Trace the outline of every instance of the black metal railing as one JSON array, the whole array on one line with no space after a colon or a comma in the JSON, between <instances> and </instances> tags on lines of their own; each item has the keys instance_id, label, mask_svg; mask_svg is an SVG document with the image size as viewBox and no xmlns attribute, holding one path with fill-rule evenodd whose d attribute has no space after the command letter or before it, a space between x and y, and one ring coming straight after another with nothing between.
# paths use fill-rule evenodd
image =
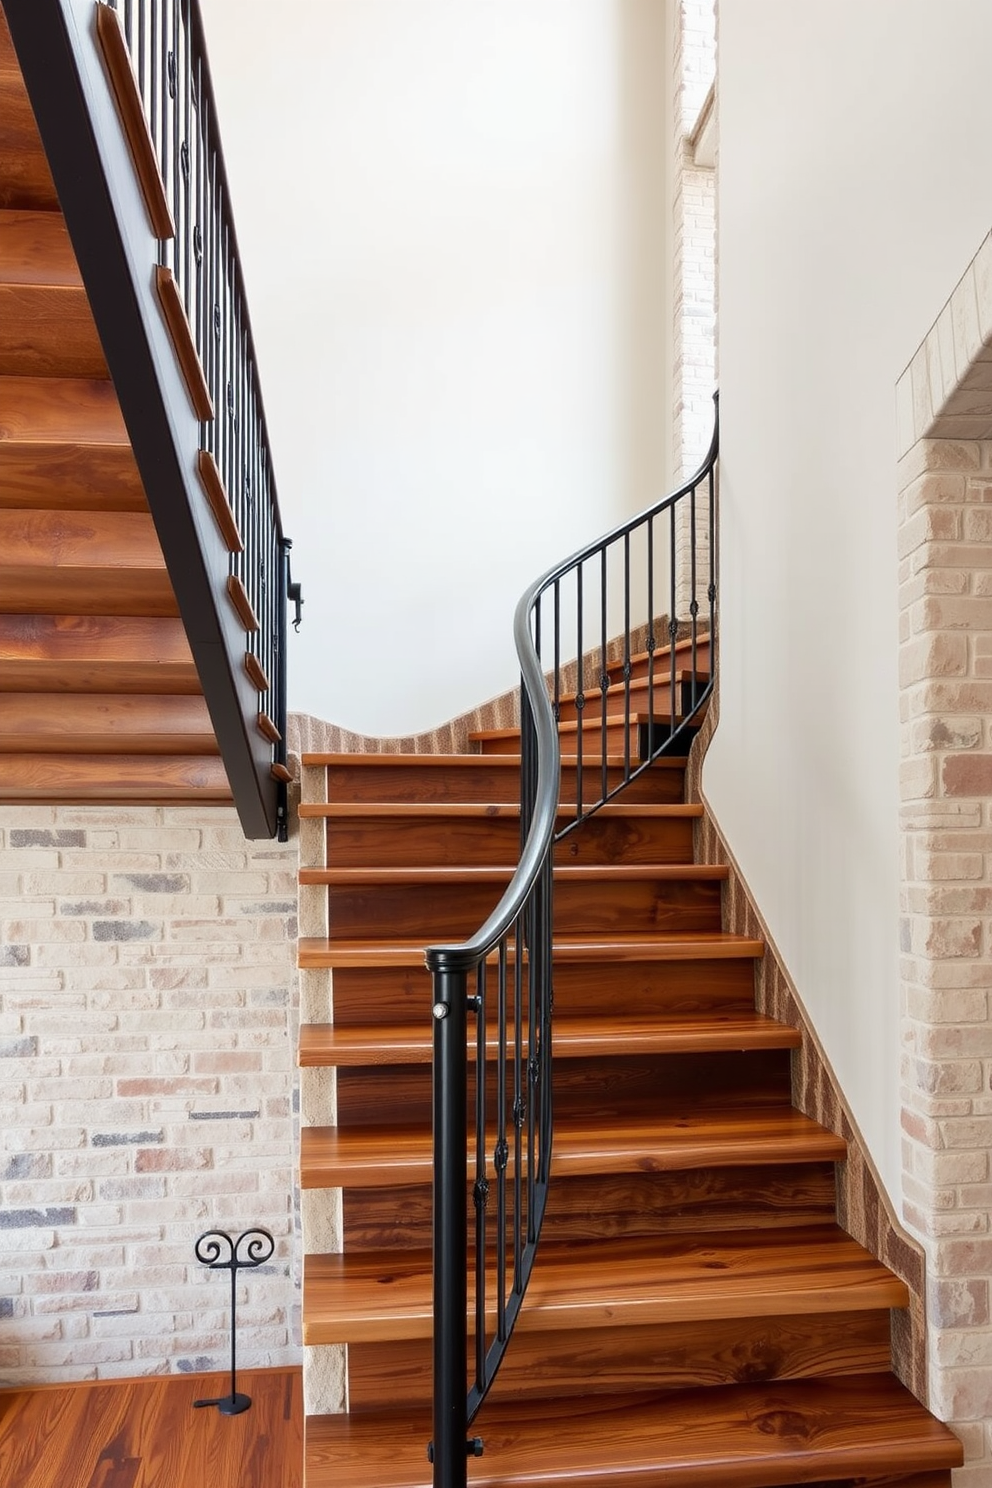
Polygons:
<instances>
[{"instance_id":1,"label":"black metal railing","mask_svg":"<svg viewBox=\"0 0 992 1488\"><path fill-rule=\"evenodd\" d=\"M5 13L177 599L242 824L251 838L287 831L285 719L289 542L283 531L199 0L7 0Z\"/></svg>"},{"instance_id":2,"label":"black metal railing","mask_svg":"<svg viewBox=\"0 0 992 1488\"><path fill-rule=\"evenodd\" d=\"M547 1196L552 1155L553 867L555 846L663 755L686 748L712 690L717 596L715 482L718 434L716 421L711 447L699 471L677 491L549 571L523 594L515 613L514 636L521 669L521 860L494 913L467 943L429 947L425 958L433 975L434 1271L434 1410L431 1455L434 1488L466 1488L468 1457L483 1452L482 1438L467 1435L503 1359L535 1261ZM667 604L667 619L654 619L661 604Z\"/></svg>"},{"instance_id":3,"label":"black metal railing","mask_svg":"<svg viewBox=\"0 0 992 1488\"><path fill-rule=\"evenodd\" d=\"M286 768L285 683L290 543L283 533L245 289L198 0L104 0L120 16L175 229L174 237L159 240L159 263L172 271L214 409L214 418L201 421L201 447L213 456L242 546L230 554L229 571L241 583L259 627L246 633L246 645L272 689L274 720L281 737L272 744L273 764ZM280 781L279 834L285 835L285 783Z\"/></svg>"}]
</instances>

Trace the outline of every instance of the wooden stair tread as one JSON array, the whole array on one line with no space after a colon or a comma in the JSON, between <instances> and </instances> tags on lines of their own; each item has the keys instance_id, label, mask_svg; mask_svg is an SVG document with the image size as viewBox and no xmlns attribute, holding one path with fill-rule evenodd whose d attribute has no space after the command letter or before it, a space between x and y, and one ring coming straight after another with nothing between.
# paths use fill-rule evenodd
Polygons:
<instances>
[{"instance_id":1,"label":"wooden stair tread","mask_svg":"<svg viewBox=\"0 0 992 1488\"><path fill-rule=\"evenodd\" d=\"M771 1162L840 1161L847 1151L844 1141L793 1109L783 1106L697 1109L689 1117L660 1100L651 1114L620 1120L564 1117L556 1123L552 1167L554 1174L662 1171L699 1166L753 1165ZM432 1141L429 1127L306 1127L301 1130L301 1186L309 1188L346 1186L377 1187L430 1182L432 1171Z\"/></svg>"},{"instance_id":2,"label":"wooden stair tread","mask_svg":"<svg viewBox=\"0 0 992 1488\"><path fill-rule=\"evenodd\" d=\"M766 1229L722 1232L701 1236L658 1236L543 1243L517 1326L520 1333L592 1327L655 1325L696 1320L864 1310L907 1306L909 1292L903 1282L834 1224L784 1230ZM309 1255L305 1260L303 1312L304 1344L342 1343L431 1336L433 1321L431 1254L428 1250ZM470 1281L469 1308L475 1305Z\"/></svg>"},{"instance_id":3,"label":"wooden stair tread","mask_svg":"<svg viewBox=\"0 0 992 1488\"><path fill-rule=\"evenodd\" d=\"M729 959L733 958L758 959L765 953L763 941L748 937L715 931L690 933L662 932L638 935L621 934L614 937L569 935L555 937L555 962L578 961L615 962ZM333 967L394 966L424 967L425 943L374 939L332 940L320 937L302 937L299 942L299 965L303 968Z\"/></svg>"},{"instance_id":4,"label":"wooden stair tread","mask_svg":"<svg viewBox=\"0 0 992 1488\"><path fill-rule=\"evenodd\" d=\"M739 1013L700 1016L580 1017L556 1016L554 1030L555 1056L561 1058L638 1053L676 1053L800 1047L800 1032L750 1010ZM427 1007L421 1023L391 1026L338 1026L328 1023L303 1024L300 1029L299 1064L306 1067L377 1064L430 1063L432 1055L432 1027ZM469 1040L469 1058L475 1059L475 1040ZM488 1040L493 1055L498 1047L494 1035Z\"/></svg>"},{"instance_id":5,"label":"wooden stair tread","mask_svg":"<svg viewBox=\"0 0 992 1488\"><path fill-rule=\"evenodd\" d=\"M322 802L299 804L299 816L306 818L339 818L343 820L358 818L379 818L392 819L421 818L438 820L464 818L481 820L507 818L520 819L520 806L515 803L427 802ZM668 804L634 803L629 804L607 803L594 814L598 817L609 818L617 817L656 820L701 818L705 812L701 804L672 803Z\"/></svg>"},{"instance_id":6,"label":"wooden stair tread","mask_svg":"<svg viewBox=\"0 0 992 1488\"><path fill-rule=\"evenodd\" d=\"M515 869L509 866L477 867L421 867L399 868L383 867L300 869L298 882L309 885L453 885L473 883L508 883ZM687 880L701 882L718 882L727 880L729 870L723 865L690 863L681 864L666 863L642 865L609 864L569 865L555 866L555 881L584 883L606 880L617 882L652 880Z\"/></svg>"},{"instance_id":7,"label":"wooden stair tread","mask_svg":"<svg viewBox=\"0 0 992 1488\"><path fill-rule=\"evenodd\" d=\"M508 1488L514 1482L532 1488L634 1488L790 1488L793 1484L922 1472L959 1466L964 1459L961 1444L950 1430L931 1416L891 1374L879 1374L742 1386L706 1387L641 1395L486 1403L472 1430L485 1440L485 1455L468 1463L471 1488ZM425 1443L431 1435L429 1412L392 1411L308 1418L306 1424L307 1488L336 1488L339 1483L356 1482L364 1488L430 1488L432 1471L425 1459Z\"/></svg>"},{"instance_id":8,"label":"wooden stair tread","mask_svg":"<svg viewBox=\"0 0 992 1488\"><path fill-rule=\"evenodd\" d=\"M218 746L203 697L178 695L52 694L10 692L0 697L0 751L119 753L217 754Z\"/></svg>"}]
</instances>

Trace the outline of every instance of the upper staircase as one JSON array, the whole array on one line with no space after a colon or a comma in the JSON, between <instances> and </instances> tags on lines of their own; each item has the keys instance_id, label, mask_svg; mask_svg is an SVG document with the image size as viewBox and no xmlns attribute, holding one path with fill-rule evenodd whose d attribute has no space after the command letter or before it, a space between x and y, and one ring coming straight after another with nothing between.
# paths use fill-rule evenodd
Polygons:
<instances>
[{"instance_id":1,"label":"upper staircase","mask_svg":"<svg viewBox=\"0 0 992 1488\"><path fill-rule=\"evenodd\" d=\"M282 535L196 5L137 0L121 10L89 0L5 0L0 13L0 802L235 803L248 837L286 832L285 645L289 543Z\"/></svg>"},{"instance_id":2,"label":"upper staircase","mask_svg":"<svg viewBox=\"0 0 992 1488\"><path fill-rule=\"evenodd\" d=\"M4 15L0 11L0 692L0 801L231 801L231 793L175 597Z\"/></svg>"},{"instance_id":3,"label":"upper staircase","mask_svg":"<svg viewBox=\"0 0 992 1488\"><path fill-rule=\"evenodd\" d=\"M789 1060L802 1035L754 1010L754 966L764 947L721 928L721 869L694 862L693 829L703 809L685 802L685 756L664 757L557 845L554 870L555 1120L552 1181L537 1260L503 1366L471 1429L484 1441L484 1454L468 1461L468 1483L493 1488L581 1484L588 1488L759 1488L804 1483L945 1488L962 1457L959 1442L910 1395L890 1371L889 1310L907 1305L906 1285L836 1224L834 1164L844 1159L845 1142L792 1108ZM318 860L300 871L304 896L325 896L326 934L301 941L301 967L330 970L323 1017L300 1028L300 1064L336 1073L336 1125L305 1125L301 1133L301 1186L342 1193L343 1253L305 1256L304 1342L347 1345L347 1414L309 1416L306 1429L306 1488L429 1488L432 1386L430 981L422 949L440 935L469 934L499 896L519 855L518 754L505 731L469 756L305 756L303 820L320 825ZM602 721L583 720L586 777L621 779L637 740L621 740L612 757L593 752ZM570 698L562 699L562 807L578 791L578 740ZM704 639L696 670L710 664ZM611 668L610 689L628 681Z\"/></svg>"}]
</instances>

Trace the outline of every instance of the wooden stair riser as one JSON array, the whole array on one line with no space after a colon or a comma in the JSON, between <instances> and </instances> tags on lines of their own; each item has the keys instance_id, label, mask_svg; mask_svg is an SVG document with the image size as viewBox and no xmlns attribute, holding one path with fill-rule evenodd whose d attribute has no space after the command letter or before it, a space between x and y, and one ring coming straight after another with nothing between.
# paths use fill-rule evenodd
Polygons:
<instances>
[{"instance_id":1,"label":"wooden stair riser","mask_svg":"<svg viewBox=\"0 0 992 1488\"><path fill-rule=\"evenodd\" d=\"M63 803L112 804L124 802L149 805L195 800L208 804L229 804L232 796L223 763L218 757L171 755L120 755L89 757L77 754L30 754L0 753L0 803L59 801Z\"/></svg>"},{"instance_id":2,"label":"wooden stair riser","mask_svg":"<svg viewBox=\"0 0 992 1488\"><path fill-rule=\"evenodd\" d=\"M186 697L174 695L120 697L102 694L41 695L29 693L7 693L0 704L0 753L23 751L50 753L70 751L81 754L135 753L152 754L217 755L219 750L203 697Z\"/></svg>"},{"instance_id":3,"label":"wooden stair riser","mask_svg":"<svg viewBox=\"0 0 992 1488\"><path fill-rule=\"evenodd\" d=\"M378 817L327 819L326 851L328 864L363 866L515 866L520 853L520 821L518 813L499 816L431 819ZM555 859L558 864L667 863L692 861L694 816L685 815L666 817L604 815L595 816L564 838L556 848Z\"/></svg>"},{"instance_id":4,"label":"wooden stair riser","mask_svg":"<svg viewBox=\"0 0 992 1488\"><path fill-rule=\"evenodd\" d=\"M327 767L327 794L330 801L411 802L472 802L499 803L519 801L519 764L511 757L491 759L468 755L442 769L417 756L409 756L406 763L385 762L374 766L363 763L339 764ZM663 804L684 800L684 761L661 761L629 784L624 793L624 801ZM582 799L587 805L598 798L603 775L599 765L584 761ZM577 767L564 763L561 774L561 802L574 803L577 798ZM608 790L618 789L624 782L623 765L611 764L606 773Z\"/></svg>"},{"instance_id":5,"label":"wooden stair riser","mask_svg":"<svg viewBox=\"0 0 992 1488\"><path fill-rule=\"evenodd\" d=\"M82 281L64 220L59 213L5 209L0 212L0 284L81 287Z\"/></svg>"},{"instance_id":6,"label":"wooden stair riser","mask_svg":"<svg viewBox=\"0 0 992 1488\"><path fill-rule=\"evenodd\" d=\"M622 710L607 715L605 724L597 717L585 719L581 725L568 721L559 725L559 742L563 759L575 759L581 751L584 760L601 757L603 753L629 760L634 768L657 745L667 740L673 729L682 723L682 715L676 715L675 719L657 709L652 716L638 712L625 715ZM519 731L485 731L470 735L470 740L483 756L519 755L521 746ZM691 728L698 728L705 716L705 703L691 721ZM689 736L683 744L676 740L676 745L685 752L692 740Z\"/></svg>"},{"instance_id":7,"label":"wooden stair riser","mask_svg":"<svg viewBox=\"0 0 992 1488\"><path fill-rule=\"evenodd\" d=\"M182 623L178 618L70 615L0 615L0 692L76 692L197 695L201 689Z\"/></svg>"},{"instance_id":8,"label":"wooden stair riser","mask_svg":"<svg viewBox=\"0 0 992 1488\"><path fill-rule=\"evenodd\" d=\"M622 996L624 1008L631 1014L731 1014L753 1006L754 961L746 958L705 961L629 962L616 964L562 963L555 968L555 1015L608 1014ZM333 1022L344 1027L415 1022L428 1017L432 999L432 980L425 965L405 967L340 968L333 972Z\"/></svg>"},{"instance_id":9,"label":"wooden stair riser","mask_svg":"<svg viewBox=\"0 0 992 1488\"><path fill-rule=\"evenodd\" d=\"M690 674L679 672L673 689L670 672L659 667L652 678L646 676L627 683L614 683L607 691L605 701L605 715L639 714L665 716L672 713L672 697L676 698L674 711L678 716L689 712L699 700L709 680L708 673L697 672L696 688L692 688ZM597 686L588 690L583 696L583 706L579 710L575 696L562 697L558 706L559 723L574 723L581 717L586 724L601 719L604 711L603 691Z\"/></svg>"},{"instance_id":10,"label":"wooden stair riser","mask_svg":"<svg viewBox=\"0 0 992 1488\"><path fill-rule=\"evenodd\" d=\"M608 1236L635 1236L713 1233L746 1226L784 1228L828 1222L835 1216L835 1167L826 1162L746 1168L700 1168L687 1172L629 1173L590 1177L580 1175L557 1177L550 1188L544 1233L552 1241L582 1241ZM432 1239L431 1187L426 1184L413 1187L373 1189L343 1189L343 1234L345 1251L428 1248ZM471 1189L466 1187L466 1213L471 1219L474 1213Z\"/></svg>"},{"instance_id":11,"label":"wooden stair riser","mask_svg":"<svg viewBox=\"0 0 992 1488\"><path fill-rule=\"evenodd\" d=\"M147 512L147 502L130 448L62 442L45 446L0 440L0 508L50 509L56 496L61 510L124 511Z\"/></svg>"},{"instance_id":12,"label":"wooden stair riser","mask_svg":"<svg viewBox=\"0 0 992 1488\"><path fill-rule=\"evenodd\" d=\"M5 18L0 9L0 209L5 207L52 211L58 208L57 194L25 87L19 69Z\"/></svg>"},{"instance_id":13,"label":"wooden stair riser","mask_svg":"<svg viewBox=\"0 0 992 1488\"><path fill-rule=\"evenodd\" d=\"M659 1092L689 1111L704 1111L713 1103L788 1107L790 1095L790 1061L786 1051L768 1051L759 1053L556 1060L555 1113L562 1121L572 1114L582 1114L594 1120L635 1116L656 1102ZM429 1124L431 1117L431 1072L429 1066L384 1066L337 1070L338 1127L375 1126L404 1122ZM495 1112L496 1070L489 1066L487 1085L490 1114ZM468 1074L469 1110L474 1110L475 1069L473 1065Z\"/></svg>"},{"instance_id":14,"label":"wooden stair riser","mask_svg":"<svg viewBox=\"0 0 992 1488\"><path fill-rule=\"evenodd\" d=\"M0 273L0 376L76 377L94 379L108 377L108 371L85 291L80 286L4 284Z\"/></svg>"},{"instance_id":15,"label":"wooden stair riser","mask_svg":"<svg viewBox=\"0 0 992 1488\"><path fill-rule=\"evenodd\" d=\"M706 672L710 670L711 651L709 634L699 632L694 653L691 637L677 642L674 649L676 671ZM659 627L656 636L656 647L653 654L653 670L655 676L670 674L672 651L663 628ZM630 681L644 680L652 668L651 656L643 650L630 657ZM622 658L608 664L606 669L613 684L620 684L623 680L624 664ZM597 675L587 669L586 676Z\"/></svg>"},{"instance_id":16,"label":"wooden stair riser","mask_svg":"<svg viewBox=\"0 0 992 1488\"><path fill-rule=\"evenodd\" d=\"M890 1349L887 1311L788 1316L756 1320L708 1320L644 1327L580 1329L553 1333L520 1333L500 1372L499 1397L501 1401L622 1393L639 1390L668 1389L878 1372L889 1365ZM392 1340L388 1343L354 1343L349 1345L349 1408L354 1411L430 1405L432 1376L430 1343L425 1340Z\"/></svg>"},{"instance_id":17,"label":"wooden stair riser","mask_svg":"<svg viewBox=\"0 0 992 1488\"><path fill-rule=\"evenodd\" d=\"M386 924L396 937L412 936L428 944L433 940L448 941L472 934L496 906L505 886L488 880L480 883L404 884L349 887L329 886L329 932L332 940L372 937ZM648 878L597 883L558 881L555 887L555 928L560 933L582 930L591 934L616 930L711 932L720 928L721 882L681 880L654 880Z\"/></svg>"}]
</instances>

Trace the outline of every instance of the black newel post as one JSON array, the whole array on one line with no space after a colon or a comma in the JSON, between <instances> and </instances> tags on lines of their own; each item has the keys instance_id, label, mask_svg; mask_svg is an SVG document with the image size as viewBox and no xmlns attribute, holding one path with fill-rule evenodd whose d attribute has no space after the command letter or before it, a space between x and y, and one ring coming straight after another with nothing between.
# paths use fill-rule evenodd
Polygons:
<instances>
[{"instance_id":1,"label":"black newel post","mask_svg":"<svg viewBox=\"0 0 992 1488\"><path fill-rule=\"evenodd\" d=\"M236 1387L236 1283L239 1270L257 1268L272 1257L275 1247L274 1237L268 1231L260 1228L254 1228L244 1232L235 1239L223 1231L209 1231L197 1239L195 1249L197 1259L211 1269L229 1269L231 1274L231 1386L230 1395L215 1399L202 1399L194 1402L194 1408L216 1406L221 1414L229 1416L237 1415L249 1409L252 1403L250 1396L238 1393Z\"/></svg>"}]
</instances>

